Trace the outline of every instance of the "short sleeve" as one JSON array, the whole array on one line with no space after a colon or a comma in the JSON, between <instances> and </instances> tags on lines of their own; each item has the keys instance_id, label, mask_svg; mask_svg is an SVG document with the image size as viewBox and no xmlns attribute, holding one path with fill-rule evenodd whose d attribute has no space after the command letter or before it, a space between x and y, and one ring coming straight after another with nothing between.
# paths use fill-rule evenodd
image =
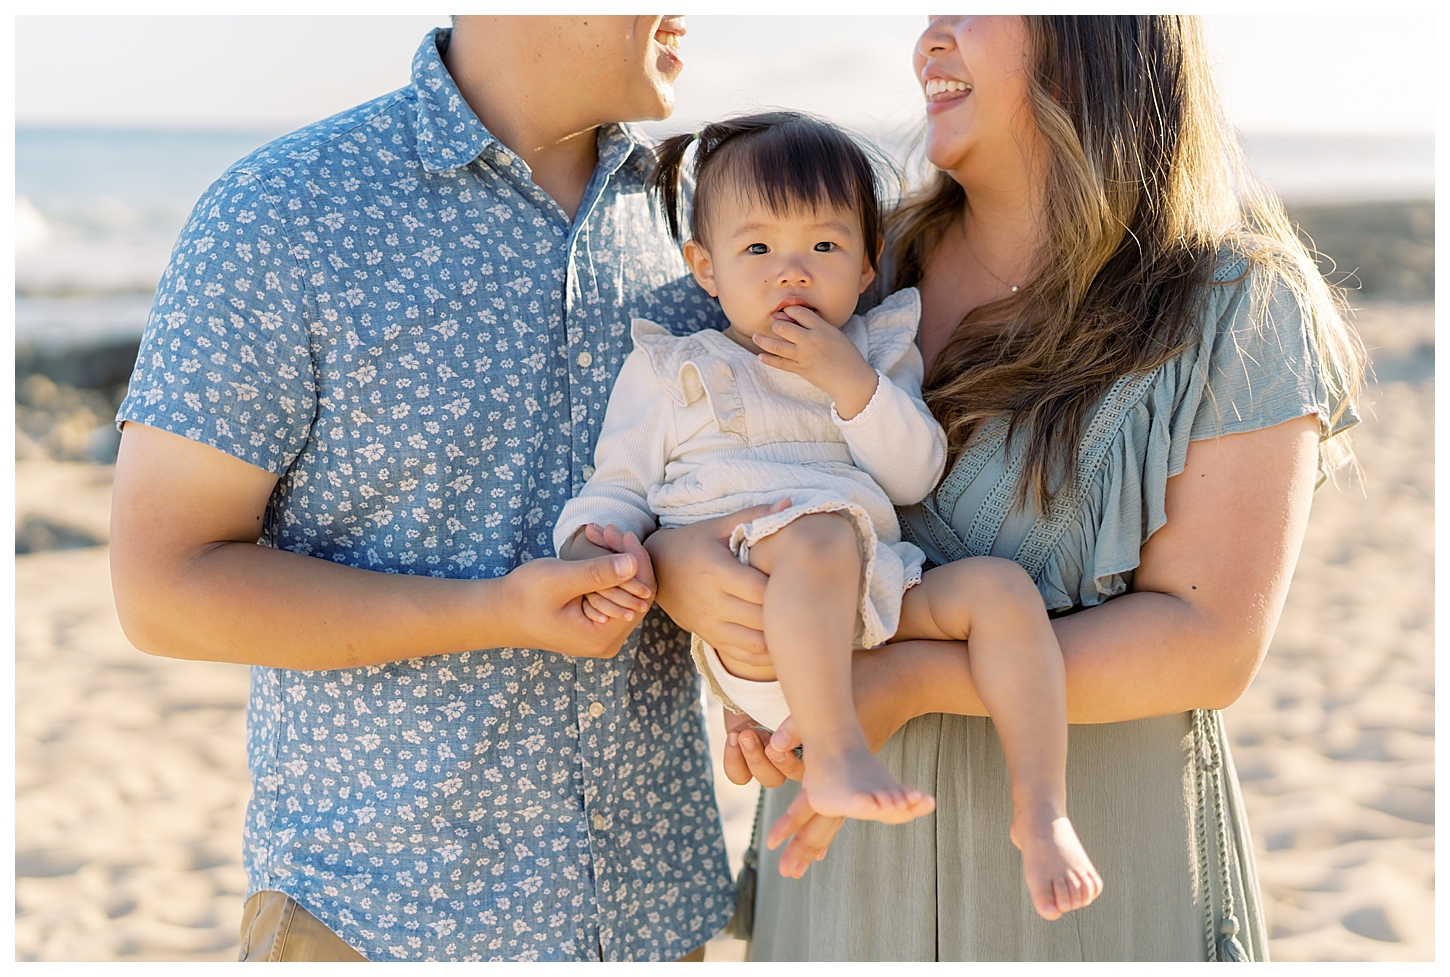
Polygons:
<instances>
[{"instance_id":1,"label":"short sleeve","mask_svg":"<svg viewBox=\"0 0 1450 977\"><path fill-rule=\"evenodd\" d=\"M1166 496L1168 480L1184 471L1190 442L1264 429L1302 416L1318 416L1322 441L1359 421L1352 404L1342 404L1330 393L1310 323L1292 288L1283 280L1254 278L1262 273L1242 260L1223 262L1204 300L1199 342L1154 371L1125 379L1105 396L1080 448L1080 485L1030 538L1020 554L1033 569L1049 610L1096 605L1128 590L1145 541L1167 523Z\"/></svg>"},{"instance_id":2,"label":"short sleeve","mask_svg":"<svg viewBox=\"0 0 1450 977\"><path fill-rule=\"evenodd\" d=\"M150 314L127 395L117 414L118 425L132 420L214 447L280 477L306 445L317 408L317 388L308 332L308 284L299 263L305 245L290 243L279 197L256 175L238 170L217 181L197 204L173 251Z\"/></svg>"},{"instance_id":3,"label":"short sleeve","mask_svg":"<svg viewBox=\"0 0 1450 977\"><path fill-rule=\"evenodd\" d=\"M1341 404L1331 393L1314 339L1313 325L1294 290L1280 277L1264 278L1270 273L1251 270L1234 288L1216 287L1216 315L1203 336L1206 348L1199 353L1202 389L1188 440L1200 440L1261 429L1311 414L1318 416L1322 441L1356 424L1360 420L1352 405ZM1243 275L1243 260L1223 270Z\"/></svg>"}]
</instances>

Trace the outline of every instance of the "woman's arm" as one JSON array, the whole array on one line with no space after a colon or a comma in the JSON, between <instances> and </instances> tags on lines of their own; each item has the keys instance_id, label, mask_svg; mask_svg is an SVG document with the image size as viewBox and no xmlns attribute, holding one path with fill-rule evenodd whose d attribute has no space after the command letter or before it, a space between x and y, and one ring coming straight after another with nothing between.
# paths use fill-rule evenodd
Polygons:
<instances>
[{"instance_id":1,"label":"woman's arm","mask_svg":"<svg viewBox=\"0 0 1450 977\"><path fill-rule=\"evenodd\" d=\"M147 653L168 657L320 670L357 667L429 655L503 646L540 648L585 657L608 657L617 651L636 622L619 620L600 625L584 616L580 596L622 585L640 569L634 556L621 555L578 562L543 559L528 562L501 579L459 580L374 572L258 545L265 509L278 477L219 450L133 421L125 426L115 474L110 551L114 595L123 629L134 645Z\"/></svg>"},{"instance_id":2,"label":"woman's arm","mask_svg":"<svg viewBox=\"0 0 1450 977\"><path fill-rule=\"evenodd\" d=\"M1255 676L1278 623L1308 521L1316 474L1318 422L1312 415L1257 431L1190 443L1183 473L1168 480L1165 501L1168 522L1144 543L1130 594L1054 622L1068 667L1069 722L1080 723L1112 722L1174 713L1196 708L1224 709L1238 699Z\"/></svg>"},{"instance_id":3,"label":"woman's arm","mask_svg":"<svg viewBox=\"0 0 1450 977\"><path fill-rule=\"evenodd\" d=\"M721 654L746 665L761 666L770 664L762 628L762 609L767 575L738 561L727 546L735 526L789 507L791 500L785 498L772 507L763 505L679 528L656 530L643 543L651 558L657 581L656 603L681 627L698 635Z\"/></svg>"},{"instance_id":4,"label":"woman's arm","mask_svg":"<svg viewBox=\"0 0 1450 977\"><path fill-rule=\"evenodd\" d=\"M1316 473L1317 420L1307 416L1263 430L1190 443L1183 473L1168 480L1165 501L1168 522L1143 545L1129 594L1053 621L1066 663L1069 719L1072 723L1116 722L1203 708L1225 708L1239 697L1257 672L1281 612L1306 525ZM986 716L960 645L946 642L909 642L857 654L858 667L874 658L893 658L888 667L864 669L857 694L870 739L878 747L909 719L933 712ZM747 760L727 753L727 769L739 772ZM775 752L787 758L794 742L783 736Z\"/></svg>"},{"instance_id":5,"label":"woman's arm","mask_svg":"<svg viewBox=\"0 0 1450 977\"><path fill-rule=\"evenodd\" d=\"M1117 722L1202 708L1223 708L1235 701L1253 679L1277 625L1307 523L1316 472L1318 429L1316 418L1307 416L1263 430L1190 443L1184 471L1168 481L1165 500L1168 522L1143 545L1131 593L1053 622L1066 663L1070 723ZM907 642L857 654L853 675L858 711L872 749L877 749L911 718L934 712L987 715L973 684L962 645L946 642ZM799 741L788 724L766 745L749 730L733 729L725 753L726 774L737 784L754 777L769 787L800 776L802 767L790 751ZM772 849L794 834L781 863L783 873L798 877L826 850L841 822L815 815L802 796L771 829L766 840Z\"/></svg>"}]
</instances>

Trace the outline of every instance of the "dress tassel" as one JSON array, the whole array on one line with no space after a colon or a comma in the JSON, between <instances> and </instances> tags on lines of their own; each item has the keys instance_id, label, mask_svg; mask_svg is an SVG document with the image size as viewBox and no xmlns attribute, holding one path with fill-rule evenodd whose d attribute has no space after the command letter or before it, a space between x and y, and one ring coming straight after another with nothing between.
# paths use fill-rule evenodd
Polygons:
<instances>
[{"instance_id":1,"label":"dress tassel","mask_svg":"<svg viewBox=\"0 0 1450 977\"><path fill-rule=\"evenodd\" d=\"M1223 962L1247 962L1247 956L1243 947L1237 938L1239 930L1239 924L1235 916L1229 916L1220 924L1218 944L1218 961Z\"/></svg>"},{"instance_id":2,"label":"dress tassel","mask_svg":"<svg viewBox=\"0 0 1450 977\"><path fill-rule=\"evenodd\" d=\"M734 914L725 929L726 933L737 940L748 941L752 938L759 858L759 830L766 792L762 786L759 792L750 843L743 856L741 869L736 878L735 892L736 900Z\"/></svg>"},{"instance_id":3,"label":"dress tassel","mask_svg":"<svg viewBox=\"0 0 1450 977\"><path fill-rule=\"evenodd\" d=\"M754 905L756 893L758 854L753 846L744 853L742 868L737 876L735 889L736 901L734 914L726 927L725 932L736 940L749 940L753 932L754 916Z\"/></svg>"}]
</instances>

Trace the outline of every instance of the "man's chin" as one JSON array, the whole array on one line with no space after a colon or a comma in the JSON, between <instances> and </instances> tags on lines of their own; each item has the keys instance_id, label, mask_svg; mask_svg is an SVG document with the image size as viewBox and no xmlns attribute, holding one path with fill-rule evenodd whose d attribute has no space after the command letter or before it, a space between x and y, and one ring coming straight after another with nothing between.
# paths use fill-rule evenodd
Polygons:
<instances>
[{"instance_id":1,"label":"man's chin","mask_svg":"<svg viewBox=\"0 0 1450 977\"><path fill-rule=\"evenodd\" d=\"M663 90L656 90L651 98L631 107L627 116L618 120L633 122L660 121L670 117L675 109L675 100L672 88L667 88Z\"/></svg>"}]
</instances>

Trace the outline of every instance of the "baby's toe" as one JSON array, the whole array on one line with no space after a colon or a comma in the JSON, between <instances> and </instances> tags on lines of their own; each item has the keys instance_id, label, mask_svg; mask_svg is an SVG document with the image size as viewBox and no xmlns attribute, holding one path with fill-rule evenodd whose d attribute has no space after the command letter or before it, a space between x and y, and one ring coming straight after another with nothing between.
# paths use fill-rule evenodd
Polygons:
<instances>
[{"instance_id":1,"label":"baby's toe","mask_svg":"<svg viewBox=\"0 0 1450 977\"><path fill-rule=\"evenodd\" d=\"M1053 878L1052 885L1056 907L1060 913L1070 911L1076 907L1073 903L1073 895L1071 887L1067 879L1061 876Z\"/></svg>"},{"instance_id":2,"label":"baby's toe","mask_svg":"<svg viewBox=\"0 0 1450 977\"><path fill-rule=\"evenodd\" d=\"M1055 900L1055 896L1050 887L1044 895L1033 897L1034 907L1042 918L1049 921L1053 921L1061 917L1062 912L1058 907Z\"/></svg>"},{"instance_id":3,"label":"baby's toe","mask_svg":"<svg viewBox=\"0 0 1450 977\"><path fill-rule=\"evenodd\" d=\"M1089 901L1087 881L1077 872L1069 869L1066 879L1070 902L1070 909L1079 909L1086 905Z\"/></svg>"}]
</instances>

